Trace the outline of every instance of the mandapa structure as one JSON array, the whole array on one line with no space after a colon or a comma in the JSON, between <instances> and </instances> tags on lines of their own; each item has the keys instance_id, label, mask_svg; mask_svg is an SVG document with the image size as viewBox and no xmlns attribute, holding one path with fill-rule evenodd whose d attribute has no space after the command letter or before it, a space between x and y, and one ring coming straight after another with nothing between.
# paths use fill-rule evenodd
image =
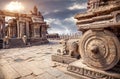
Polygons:
<instances>
[{"instance_id":1,"label":"mandapa structure","mask_svg":"<svg viewBox=\"0 0 120 79\"><path fill-rule=\"evenodd\" d=\"M12 12L4 11L0 10L0 39L3 40L3 47L6 47L6 45L9 45L9 47L21 47L25 46L29 44L29 45L31 44L32 45L42 43L46 43L48 42L46 37L48 26L46 22L45 22L43 17L41 13L42 12L39 12L36 6L34 6L33 11L32 10L30 14L24 14ZM7 19L8 18L10 19Z\"/></svg>"}]
</instances>

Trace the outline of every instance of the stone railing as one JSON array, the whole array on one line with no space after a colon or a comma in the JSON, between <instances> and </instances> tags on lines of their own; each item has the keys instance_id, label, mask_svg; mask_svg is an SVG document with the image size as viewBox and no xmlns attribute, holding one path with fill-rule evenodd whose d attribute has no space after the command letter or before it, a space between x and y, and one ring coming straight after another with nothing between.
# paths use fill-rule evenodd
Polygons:
<instances>
[{"instance_id":1,"label":"stone railing","mask_svg":"<svg viewBox=\"0 0 120 79\"><path fill-rule=\"evenodd\" d=\"M68 39L79 39L81 37L81 33L79 31L78 33L66 34L59 35L57 36L47 37L47 39L51 40L55 40Z\"/></svg>"}]
</instances>

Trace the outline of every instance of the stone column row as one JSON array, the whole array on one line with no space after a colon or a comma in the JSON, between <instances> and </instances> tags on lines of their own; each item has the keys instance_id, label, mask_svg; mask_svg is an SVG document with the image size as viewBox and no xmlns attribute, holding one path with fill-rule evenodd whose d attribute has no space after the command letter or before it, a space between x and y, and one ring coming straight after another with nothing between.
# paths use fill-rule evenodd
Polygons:
<instances>
[{"instance_id":1,"label":"stone column row","mask_svg":"<svg viewBox=\"0 0 120 79\"><path fill-rule=\"evenodd\" d=\"M18 38L21 38L24 35L24 30L26 32L26 36L29 37L30 34L29 34L29 21L26 21L24 25L24 22L21 22L19 20L17 20L17 34L18 34ZM25 27L25 28L22 27ZM26 28L26 29L25 29Z\"/></svg>"}]
</instances>

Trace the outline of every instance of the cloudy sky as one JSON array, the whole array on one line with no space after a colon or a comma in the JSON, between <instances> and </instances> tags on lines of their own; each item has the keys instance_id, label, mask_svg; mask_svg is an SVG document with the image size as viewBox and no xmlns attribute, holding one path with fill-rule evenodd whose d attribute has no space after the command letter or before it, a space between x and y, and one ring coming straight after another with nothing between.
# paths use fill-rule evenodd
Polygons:
<instances>
[{"instance_id":1,"label":"cloudy sky","mask_svg":"<svg viewBox=\"0 0 120 79\"><path fill-rule=\"evenodd\" d=\"M0 0L0 5L3 7L0 7L0 9L5 9L5 6L11 2L12 1L18 1L22 3L24 7L24 12L28 13L33 7L35 5L37 5L38 9L40 10L43 15L45 19L48 23L51 28L48 29L48 32L51 33L55 33L64 34L62 33L66 34L73 33L77 31L77 29L76 24L75 26L76 20L74 19L74 15L81 12L86 11L87 4L86 6L86 4L87 0Z\"/></svg>"}]
</instances>

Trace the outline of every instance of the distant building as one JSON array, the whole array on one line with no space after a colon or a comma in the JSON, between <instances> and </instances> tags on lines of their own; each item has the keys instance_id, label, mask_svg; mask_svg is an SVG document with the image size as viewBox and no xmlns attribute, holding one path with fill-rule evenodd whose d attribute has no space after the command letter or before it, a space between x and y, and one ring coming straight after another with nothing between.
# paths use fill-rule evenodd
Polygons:
<instances>
[{"instance_id":1,"label":"distant building","mask_svg":"<svg viewBox=\"0 0 120 79\"><path fill-rule=\"evenodd\" d=\"M60 37L58 33L54 33L52 34L47 34L47 36L46 34L47 38L52 39L60 39Z\"/></svg>"}]
</instances>

